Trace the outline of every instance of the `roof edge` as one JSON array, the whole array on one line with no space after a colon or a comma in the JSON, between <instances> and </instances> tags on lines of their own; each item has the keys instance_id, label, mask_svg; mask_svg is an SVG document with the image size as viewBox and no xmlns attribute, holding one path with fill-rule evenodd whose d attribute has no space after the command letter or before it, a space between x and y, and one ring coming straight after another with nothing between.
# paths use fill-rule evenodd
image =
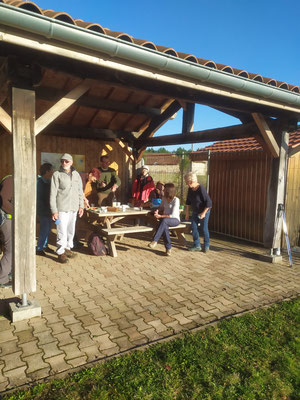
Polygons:
<instances>
[{"instance_id":1,"label":"roof edge","mask_svg":"<svg viewBox=\"0 0 300 400\"><path fill-rule=\"evenodd\" d=\"M283 89L268 85L262 82L253 81L242 76L233 75L230 73L214 69L200 64L196 64L190 61L178 58L166 53L161 53L146 47L142 47L133 43L125 42L119 39L73 25L22 9L2 3L0 3L0 24L23 30L47 38L70 44L79 46L103 53L107 55L135 63L142 64L161 72L179 75L183 77L197 80L207 84L225 87L236 92L256 96L261 98L295 106L300 108L300 94Z\"/></svg>"}]
</instances>

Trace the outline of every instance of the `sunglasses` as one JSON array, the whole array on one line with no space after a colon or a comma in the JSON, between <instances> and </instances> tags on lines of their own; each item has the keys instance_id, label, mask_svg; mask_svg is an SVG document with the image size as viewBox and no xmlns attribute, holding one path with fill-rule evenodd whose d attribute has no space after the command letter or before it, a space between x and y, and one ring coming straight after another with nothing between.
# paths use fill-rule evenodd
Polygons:
<instances>
[{"instance_id":1,"label":"sunglasses","mask_svg":"<svg viewBox=\"0 0 300 400\"><path fill-rule=\"evenodd\" d=\"M63 160L65 159L61 160L61 163L66 163L67 164L71 162L72 161L67 160Z\"/></svg>"}]
</instances>

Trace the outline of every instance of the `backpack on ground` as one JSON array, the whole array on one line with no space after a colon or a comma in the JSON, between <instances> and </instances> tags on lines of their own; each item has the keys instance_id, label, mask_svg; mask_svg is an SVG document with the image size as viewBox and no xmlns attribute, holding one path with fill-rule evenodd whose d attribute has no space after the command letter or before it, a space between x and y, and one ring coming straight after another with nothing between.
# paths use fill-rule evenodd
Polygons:
<instances>
[{"instance_id":1,"label":"backpack on ground","mask_svg":"<svg viewBox=\"0 0 300 400\"><path fill-rule=\"evenodd\" d=\"M88 246L90 254L97 256L103 256L107 255L107 250L102 239L101 238L98 233L92 232L88 239Z\"/></svg>"}]
</instances>

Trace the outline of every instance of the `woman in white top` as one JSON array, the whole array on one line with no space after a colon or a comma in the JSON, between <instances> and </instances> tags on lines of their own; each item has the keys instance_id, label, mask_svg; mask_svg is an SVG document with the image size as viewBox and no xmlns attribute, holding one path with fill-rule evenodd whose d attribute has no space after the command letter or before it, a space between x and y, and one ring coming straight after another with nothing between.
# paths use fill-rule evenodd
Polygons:
<instances>
[{"instance_id":1,"label":"woman in white top","mask_svg":"<svg viewBox=\"0 0 300 400\"><path fill-rule=\"evenodd\" d=\"M156 246L159 239L163 235L165 245L166 249L166 255L171 256L171 242L169 232L169 227L175 227L180 223L179 208L180 203L179 198L176 197L176 189L174 183L166 183L164 191L164 196L162 199L159 209L154 212L154 217L161 222L155 234L152 242L148 246L153 249Z\"/></svg>"}]
</instances>

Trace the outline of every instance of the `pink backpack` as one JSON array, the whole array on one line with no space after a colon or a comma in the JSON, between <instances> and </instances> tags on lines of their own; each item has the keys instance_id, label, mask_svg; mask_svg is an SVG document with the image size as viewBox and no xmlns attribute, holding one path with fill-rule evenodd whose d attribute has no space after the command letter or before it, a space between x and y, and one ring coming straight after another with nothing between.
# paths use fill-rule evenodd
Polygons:
<instances>
[{"instance_id":1,"label":"pink backpack","mask_svg":"<svg viewBox=\"0 0 300 400\"><path fill-rule=\"evenodd\" d=\"M88 246L90 254L97 256L103 256L107 255L107 250L102 239L101 238L98 233L92 232L88 239Z\"/></svg>"}]
</instances>

